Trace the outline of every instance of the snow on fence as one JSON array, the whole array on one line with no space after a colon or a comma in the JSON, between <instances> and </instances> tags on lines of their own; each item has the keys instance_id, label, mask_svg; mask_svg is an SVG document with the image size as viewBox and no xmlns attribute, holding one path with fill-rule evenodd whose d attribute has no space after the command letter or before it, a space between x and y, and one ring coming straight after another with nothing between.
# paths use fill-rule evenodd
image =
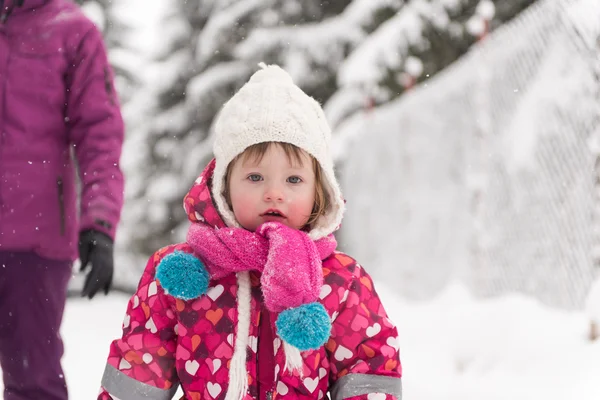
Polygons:
<instances>
[{"instance_id":1,"label":"snow on fence","mask_svg":"<svg viewBox=\"0 0 600 400\"><path fill-rule=\"evenodd\" d=\"M532 294L547 304L565 308L581 308L594 276L600 271L599 221L600 215L600 4L599 0L540 0L510 23L494 32L454 65L392 103L350 118L336 129L334 150L349 210L340 232L340 243L379 279L397 288L406 297L420 299L431 297L454 278L466 281L477 296L492 296L512 290Z\"/></svg>"}]
</instances>

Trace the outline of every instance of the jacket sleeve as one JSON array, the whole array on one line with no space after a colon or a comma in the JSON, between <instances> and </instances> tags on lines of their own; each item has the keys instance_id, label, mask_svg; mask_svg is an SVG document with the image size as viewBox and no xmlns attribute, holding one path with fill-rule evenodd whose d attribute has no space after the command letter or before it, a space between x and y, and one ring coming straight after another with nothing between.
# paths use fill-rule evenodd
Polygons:
<instances>
[{"instance_id":1,"label":"jacket sleeve","mask_svg":"<svg viewBox=\"0 0 600 400\"><path fill-rule=\"evenodd\" d=\"M66 121L69 131L69 138L74 147L82 183L81 194L81 215L80 230L94 228L114 238L123 202L124 180L119 164L124 136L124 125L113 79L113 73L108 60L101 33L90 22L91 28L85 32L71 56L70 66L65 77L67 88Z\"/></svg>"},{"instance_id":2,"label":"jacket sleeve","mask_svg":"<svg viewBox=\"0 0 600 400\"><path fill-rule=\"evenodd\" d=\"M402 369L399 356L398 337L397 329L388 317L374 288L372 280L360 265L355 264L352 279L343 298L338 315L333 314L332 335L326 346L329 353L331 370L330 389L332 400L353 399L401 399L402 392L401 381Z\"/></svg>"},{"instance_id":3,"label":"jacket sleeve","mask_svg":"<svg viewBox=\"0 0 600 400\"><path fill-rule=\"evenodd\" d=\"M112 342L107 363L102 380L102 388L97 400L125 399L163 400L172 399L178 387L179 383L175 367L175 358L177 338L177 319L175 314L174 299L168 297L155 279L156 266L162 257L160 251L150 258L141 279L136 292L129 301L123 324L123 333L121 338Z\"/></svg>"}]
</instances>

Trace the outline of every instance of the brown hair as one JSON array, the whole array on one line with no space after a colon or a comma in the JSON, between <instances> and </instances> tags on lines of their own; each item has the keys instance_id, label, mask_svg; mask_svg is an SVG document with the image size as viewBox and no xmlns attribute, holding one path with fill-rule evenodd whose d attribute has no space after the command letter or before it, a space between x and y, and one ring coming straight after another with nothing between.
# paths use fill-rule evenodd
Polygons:
<instances>
[{"instance_id":1,"label":"brown hair","mask_svg":"<svg viewBox=\"0 0 600 400\"><path fill-rule=\"evenodd\" d=\"M260 162L271 145L275 144L281 147L284 151L290 163L303 164L302 158L303 152L300 148L292 144L281 142L263 142L248 147L245 151L234 158L227 167L224 182L223 196L224 196L230 209L232 209L229 188L230 177L234 163L241 159L243 161L250 159L258 163ZM312 229L318 218L323 215L330 206L330 199L325 189L324 174L320 164L311 154L310 156L315 174L315 202L311 213L305 227Z\"/></svg>"}]
</instances>

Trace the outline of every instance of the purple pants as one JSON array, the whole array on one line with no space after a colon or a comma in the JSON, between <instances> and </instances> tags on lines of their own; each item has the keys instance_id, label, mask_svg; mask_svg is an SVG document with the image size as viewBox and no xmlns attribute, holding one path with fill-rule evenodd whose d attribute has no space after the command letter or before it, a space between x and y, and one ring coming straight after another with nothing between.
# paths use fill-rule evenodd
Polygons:
<instances>
[{"instance_id":1,"label":"purple pants","mask_svg":"<svg viewBox=\"0 0 600 400\"><path fill-rule=\"evenodd\" d=\"M42 258L33 253L0 252L0 366L3 372L4 388L4 400L31 400L35 399L54 400L67 400L68 396L65 380L60 361L63 354L63 344L59 332L66 300L67 286L71 273L71 262L50 260Z\"/></svg>"}]
</instances>

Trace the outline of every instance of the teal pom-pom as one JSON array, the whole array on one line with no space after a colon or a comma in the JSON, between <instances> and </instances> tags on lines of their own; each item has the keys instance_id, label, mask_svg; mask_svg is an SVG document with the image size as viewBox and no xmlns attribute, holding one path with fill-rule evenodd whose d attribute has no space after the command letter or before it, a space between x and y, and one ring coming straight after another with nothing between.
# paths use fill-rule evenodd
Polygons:
<instances>
[{"instance_id":1,"label":"teal pom-pom","mask_svg":"<svg viewBox=\"0 0 600 400\"><path fill-rule=\"evenodd\" d=\"M183 300L191 300L199 297L207 291L210 278L209 274L201 261L192 254L186 253L179 251L175 251L162 259L157 268L156 278L167 294Z\"/></svg>"},{"instance_id":2,"label":"teal pom-pom","mask_svg":"<svg viewBox=\"0 0 600 400\"><path fill-rule=\"evenodd\" d=\"M331 333L331 321L323 305L317 302L313 302L294 308L287 309L280 313L276 321L277 332L280 338L290 344L296 347L301 351L314 350L318 349L328 341Z\"/></svg>"}]
</instances>

